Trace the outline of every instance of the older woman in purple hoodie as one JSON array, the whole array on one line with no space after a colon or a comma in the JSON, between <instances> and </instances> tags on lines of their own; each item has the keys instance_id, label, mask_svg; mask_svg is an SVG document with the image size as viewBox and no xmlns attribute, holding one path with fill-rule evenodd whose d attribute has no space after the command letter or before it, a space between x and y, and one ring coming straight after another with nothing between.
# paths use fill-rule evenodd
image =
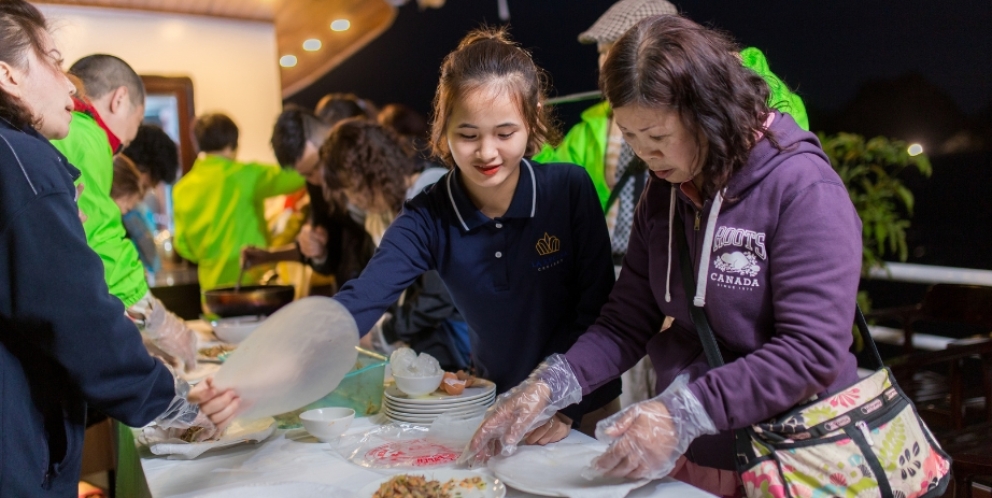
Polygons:
<instances>
[{"instance_id":1,"label":"older woman in purple hoodie","mask_svg":"<svg viewBox=\"0 0 992 498\"><path fill-rule=\"evenodd\" d=\"M669 386L662 395L635 405L599 425L596 435L612 444L592 465L608 475L635 477L675 476L722 495L736 494L732 431L777 415L813 395L835 391L856 381L856 360L849 350L861 259L861 224L844 185L832 169L815 136L799 128L792 118L767 107L768 85L734 59L735 47L727 37L678 16L649 17L626 33L612 48L602 70L601 85L627 141L653 172L637 210L621 274L597 321L566 354L549 357L525 382L501 398L475 436L465 457L481 460L498 453L512 454L523 435L546 422L551 414L624 372L646 354L651 356L661 386ZM702 307L714 331L727 364L710 370L688 308ZM687 239L696 285L695 296L685 295L679 263L679 230ZM674 317L673 326L661 332L664 317Z\"/></svg>"}]
</instances>

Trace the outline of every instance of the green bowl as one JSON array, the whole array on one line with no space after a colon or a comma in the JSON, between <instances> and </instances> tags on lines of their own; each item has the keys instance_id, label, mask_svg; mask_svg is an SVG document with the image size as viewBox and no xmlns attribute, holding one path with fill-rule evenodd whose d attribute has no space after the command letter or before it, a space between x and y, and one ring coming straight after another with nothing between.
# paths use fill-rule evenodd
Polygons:
<instances>
[{"instance_id":1,"label":"green bowl","mask_svg":"<svg viewBox=\"0 0 992 498\"><path fill-rule=\"evenodd\" d=\"M348 373L336 388L325 396L318 400L297 410L276 416L279 428L289 429L302 427L299 417L300 413L312 409L330 407L341 407L354 409L357 417L369 416L378 413L381 407L384 387L384 375L387 358L377 353L357 347L358 355L354 369Z\"/></svg>"}]
</instances>

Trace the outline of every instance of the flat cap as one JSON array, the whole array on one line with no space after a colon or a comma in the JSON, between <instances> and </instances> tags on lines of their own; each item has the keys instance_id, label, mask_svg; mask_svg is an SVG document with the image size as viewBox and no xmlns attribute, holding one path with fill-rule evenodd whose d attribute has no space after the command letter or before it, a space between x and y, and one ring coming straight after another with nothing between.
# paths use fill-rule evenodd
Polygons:
<instances>
[{"instance_id":1,"label":"flat cap","mask_svg":"<svg viewBox=\"0 0 992 498\"><path fill-rule=\"evenodd\" d=\"M678 9L670 2L663 0L621 0L613 5L587 30L579 35L578 39L582 44L605 43L612 43L619 39L625 32L640 21L648 17L660 15L678 15Z\"/></svg>"}]
</instances>

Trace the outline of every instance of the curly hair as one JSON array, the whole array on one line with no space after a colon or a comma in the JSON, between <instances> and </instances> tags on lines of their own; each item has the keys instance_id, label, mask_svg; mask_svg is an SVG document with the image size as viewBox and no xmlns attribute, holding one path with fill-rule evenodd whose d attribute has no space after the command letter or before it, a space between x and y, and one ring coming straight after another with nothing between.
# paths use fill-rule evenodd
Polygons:
<instances>
[{"instance_id":1,"label":"curly hair","mask_svg":"<svg viewBox=\"0 0 992 498\"><path fill-rule=\"evenodd\" d=\"M179 168L178 148L175 142L158 126L142 124L139 128L134 140L121 152L131 160L139 170L148 173L153 186L163 182L170 184L175 182Z\"/></svg>"},{"instance_id":2,"label":"curly hair","mask_svg":"<svg viewBox=\"0 0 992 498\"><path fill-rule=\"evenodd\" d=\"M434 102L433 121L431 127L431 145L433 154L449 166L454 166L453 158L445 136L448 123L454 104L476 89L489 86L497 86L508 90L519 106L527 128L528 140L525 156L535 155L545 143L557 144L560 138L555 119L543 103L546 99L547 76L534 62L530 54L510 39L506 28L481 28L471 32L463 38L457 49L446 56L441 68L441 75Z\"/></svg>"},{"instance_id":3,"label":"curly hair","mask_svg":"<svg viewBox=\"0 0 992 498\"><path fill-rule=\"evenodd\" d=\"M778 148L778 143L763 122L770 110L767 104L769 93L767 83L756 73L742 66L736 56L738 48L728 35L701 26L681 16L664 15L644 19L625 33L611 49L600 73L600 87L614 109L627 105L675 110L690 133L701 138L698 148L706 152L700 172L702 180L702 194L709 199L725 187L733 175L745 165L758 133L762 133Z\"/></svg>"},{"instance_id":4,"label":"curly hair","mask_svg":"<svg viewBox=\"0 0 992 498\"><path fill-rule=\"evenodd\" d=\"M43 55L42 33L48 30L48 24L42 13L32 5L22 0L2 0L0 4L0 60L18 68L25 68L27 63L26 56L28 50L34 50L39 56ZM11 125L20 128L37 124L38 118L32 115L29 109L15 97L0 90L0 118L7 120Z\"/></svg>"},{"instance_id":5,"label":"curly hair","mask_svg":"<svg viewBox=\"0 0 992 498\"><path fill-rule=\"evenodd\" d=\"M362 118L350 118L337 123L320 149L320 160L322 165L326 192L347 191L360 195L371 201L380 200L382 209L394 214L399 211L405 198L408 176L415 173L416 164L413 152L395 132L375 122Z\"/></svg>"}]
</instances>

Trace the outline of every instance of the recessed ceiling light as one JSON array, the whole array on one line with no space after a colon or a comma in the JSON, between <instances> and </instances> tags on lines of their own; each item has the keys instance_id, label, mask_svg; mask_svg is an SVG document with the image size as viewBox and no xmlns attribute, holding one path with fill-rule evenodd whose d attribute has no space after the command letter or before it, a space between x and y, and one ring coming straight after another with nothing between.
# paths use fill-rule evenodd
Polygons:
<instances>
[{"instance_id":1,"label":"recessed ceiling light","mask_svg":"<svg viewBox=\"0 0 992 498\"><path fill-rule=\"evenodd\" d=\"M308 39L303 42L303 49L307 51L316 51L320 49L322 45L321 41L317 39Z\"/></svg>"},{"instance_id":2,"label":"recessed ceiling light","mask_svg":"<svg viewBox=\"0 0 992 498\"><path fill-rule=\"evenodd\" d=\"M332 22L330 26L333 31L344 31L350 28L350 21L343 19L337 19Z\"/></svg>"},{"instance_id":3,"label":"recessed ceiling light","mask_svg":"<svg viewBox=\"0 0 992 498\"><path fill-rule=\"evenodd\" d=\"M279 62L280 66L287 68L293 67L297 65L297 57L293 55L285 55L280 58Z\"/></svg>"}]
</instances>

